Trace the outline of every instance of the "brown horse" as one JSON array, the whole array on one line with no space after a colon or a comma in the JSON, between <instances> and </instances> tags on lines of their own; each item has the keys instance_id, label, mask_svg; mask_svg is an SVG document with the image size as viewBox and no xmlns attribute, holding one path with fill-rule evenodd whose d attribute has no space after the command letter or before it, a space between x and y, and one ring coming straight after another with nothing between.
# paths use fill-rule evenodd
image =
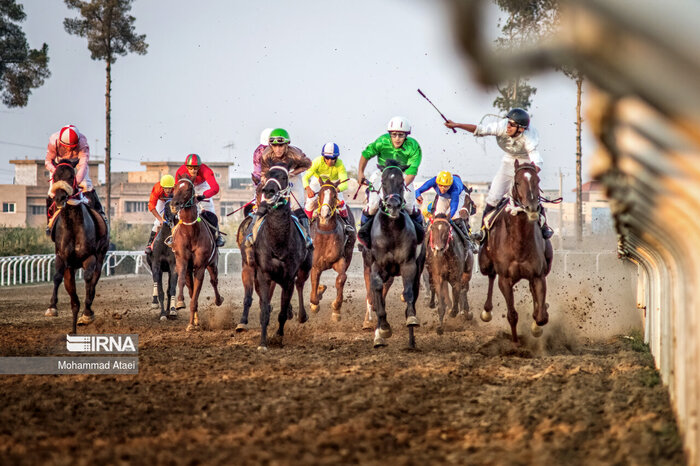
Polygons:
<instances>
[{"instance_id":1,"label":"brown horse","mask_svg":"<svg viewBox=\"0 0 700 466\"><path fill-rule=\"evenodd\" d=\"M488 294L481 317L486 322L491 321L493 283L497 274L499 279L499 287L505 298L508 310L507 317L511 327L512 341L518 344L517 326L518 316L514 303L513 286L522 279L528 279L533 300L533 322L531 328L533 335L539 337L542 333L541 327L548 323L548 316L546 300L546 277L552 267L553 251L550 241L544 239L538 222L540 214L538 169L534 164L528 163L519 164L516 159L513 185L509 205L497 211L487 235L479 250L479 263L481 272L489 278Z\"/></svg>"},{"instance_id":2,"label":"brown horse","mask_svg":"<svg viewBox=\"0 0 700 466\"><path fill-rule=\"evenodd\" d=\"M452 306L450 316L455 318L458 314L469 320L473 317L469 309L467 294L472 273L473 265L473 256L469 244L465 244L461 239L455 237L455 228L448 219L446 215L441 213L434 218L429 229L427 247L426 267L430 275L431 307L434 307L434 292L437 291L438 299L438 311L439 323L437 329L438 334L443 334L443 323L446 307ZM452 301L450 304L449 287L452 287Z\"/></svg>"},{"instance_id":3,"label":"brown horse","mask_svg":"<svg viewBox=\"0 0 700 466\"><path fill-rule=\"evenodd\" d=\"M100 277L105 256L109 246L109 230L103 218L95 211L87 206L78 195L75 174L74 164L60 163L54 172L52 190L57 211L51 221L51 236L55 243L55 262L54 287L49 307L44 315L56 317L57 293L62 280L71 300L71 307L73 315L72 333L76 334L76 325L87 325L95 319L91 306L95 296L96 285ZM84 279L86 286L86 296L83 314L78 320L80 302L76 292L75 271L81 268L84 272Z\"/></svg>"},{"instance_id":4,"label":"brown horse","mask_svg":"<svg viewBox=\"0 0 700 466\"><path fill-rule=\"evenodd\" d=\"M312 312L318 312L319 303L326 288L319 284L321 273L326 270L333 268L337 274L336 283L337 296L332 305L332 318L335 322L341 320L340 312L343 301L343 291L347 276L346 272L352 260L353 250L356 239L356 233L346 234L343 221L339 217L337 210L338 200L338 193L337 189L342 180L335 182L324 180L318 195L319 203L317 220L311 224L311 234L314 244L314 250L311 274L311 287L310 308ZM348 208L349 222L354 225L354 218Z\"/></svg>"},{"instance_id":5,"label":"brown horse","mask_svg":"<svg viewBox=\"0 0 700 466\"><path fill-rule=\"evenodd\" d=\"M188 178L181 178L176 185L170 205L171 211L179 215L179 221L173 229L172 238L172 248L175 254L177 275L177 290L176 309L181 309L185 307L183 286L187 285L190 296L190 318L186 331L196 330L199 326L198 309L198 299L203 283L205 270L209 270L210 280L215 292L215 303L218 307L223 303L223 299L218 290L218 249L215 243L216 238L206 223L202 222L197 210L194 185Z\"/></svg>"}]
</instances>

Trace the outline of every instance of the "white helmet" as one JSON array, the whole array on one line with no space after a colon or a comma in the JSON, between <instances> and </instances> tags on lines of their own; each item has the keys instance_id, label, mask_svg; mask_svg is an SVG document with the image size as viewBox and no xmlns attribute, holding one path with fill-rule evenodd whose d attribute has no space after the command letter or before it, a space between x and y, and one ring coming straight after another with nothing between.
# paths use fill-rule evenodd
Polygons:
<instances>
[{"instance_id":1,"label":"white helmet","mask_svg":"<svg viewBox=\"0 0 700 466\"><path fill-rule=\"evenodd\" d=\"M390 132L395 131L399 131L404 132L408 134L411 132L411 126L407 119L403 117L399 116L395 116L389 121L388 126L388 131Z\"/></svg>"},{"instance_id":2,"label":"white helmet","mask_svg":"<svg viewBox=\"0 0 700 466\"><path fill-rule=\"evenodd\" d=\"M262 132L260 136L260 144L263 145L269 145L269 138L271 131L272 133L273 128L267 128L262 131Z\"/></svg>"}]
</instances>

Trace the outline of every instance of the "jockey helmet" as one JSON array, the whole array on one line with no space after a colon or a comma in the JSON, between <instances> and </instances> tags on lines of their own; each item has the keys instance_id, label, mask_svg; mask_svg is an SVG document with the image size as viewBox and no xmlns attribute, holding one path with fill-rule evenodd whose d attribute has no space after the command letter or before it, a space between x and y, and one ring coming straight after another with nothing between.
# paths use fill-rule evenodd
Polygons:
<instances>
[{"instance_id":1,"label":"jockey helmet","mask_svg":"<svg viewBox=\"0 0 700 466\"><path fill-rule=\"evenodd\" d=\"M530 121L530 117L528 113L524 110L520 108L512 108L508 113L506 117L509 121L511 121L519 126L524 128L528 128Z\"/></svg>"},{"instance_id":2,"label":"jockey helmet","mask_svg":"<svg viewBox=\"0 0 700 466\"><path fill-rule=\"evenodd\" d=\"M67 125L60 129L59 136L59 142L62 146L70 148L74 148L79 144L80 134L76 126L71 125Z\"/></svg>"},{"instance_id":3,"label":"jockey helmet","mask_svg":"<svg viewBox=\"0 0 700 466\"><path fill-rule=\"evenodd\" d=\"M190 154L186 157L185 164L187 166L194 166L198 167L202 164L201 160L200 155L192 153L194 154Z\"/></svg>"},{"instance_id":4,"label":"jockey helmet","mask_svg":"<svg viewBox=\"0 0 700 466\"><path fill-rule=\"evenodd\" d=\"M175 181L173 176L169 174L166 174L161 177L160 182L161 187L166 188L173 188L175 184Z\"/></svg>"},{"instance_id":5,"label":"jockey helmet","mask_svg":"<svg viewBox=\"0 0 700 466\"><path fill-rule=\"evenodd\" d=\"M403 117L399 116L395 116L389 121L387 130L390 132L403 132L410 135L411 130L411 126L407 119Z\"/></svg>"},{"instance_id":6,"label":"jockey helmet","mask_svg":"<svg viewBox=\"0 0 700 466\"><path fill-rule=\"evenodd\" d=\"M440 185L441 186L451 187L453 183L453 177L451 173L447 171L441 171L436 178L436 184Z\"/></svg>"},{"instance_id":7,"label":"jockey helmet","mask_svg":"<svg viewBox=\"0 0 700 466\"><path fill-rule=\"evenodd\" d=\"M269 145L275 145L290 144L290 137L288 132L284 129L280 128L276 128L271 131L269 137Z\"/></svg>"},{"instance_id":8,"label":"jockey helmet","mask_svg":"<svg viewBox=\"0 0 700 466\"><path fill-rule=\"evenodd\" d=\"M335 159L339 157L340 153L339 147L336 143L328 142L322 147L321 155L325 158Z\"/></svg>"},{"instance_id":9,"label":"jockey helmet","mask_svg":"<svg viewBox=\"0 0 700 466\"><path fill-rule=\"evenodd\" d=\"M260 136L260 144L263 145L269 145L269 141L270 133L271 133L273 129L271 128L267 128L262 131L262 132Z\"/></svg>"}]
</instances>

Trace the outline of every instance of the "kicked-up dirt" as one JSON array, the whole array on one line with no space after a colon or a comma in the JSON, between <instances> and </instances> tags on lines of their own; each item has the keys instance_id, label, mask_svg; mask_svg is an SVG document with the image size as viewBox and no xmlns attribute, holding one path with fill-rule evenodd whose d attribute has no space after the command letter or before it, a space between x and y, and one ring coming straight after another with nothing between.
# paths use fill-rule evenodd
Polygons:
<instances>
[{"instance_id":1,"label":"kicked-up dirt","mask_svg":"<svg viewBox=\"0 0 700 466\"><path fill-rule=\"evenodd\" d=\"M250 332L237 333L233 330L241 311L242 291L238 274L221 279L220 288L226 300L221 308L214 307L210 284L206 281L200 304L202 331L186 333L188 310L173 321L159 322L150 305L151 281L143 276L100 280L94 307L98 319L89 327L81 327L78 333L137 333L139 337L139 375L0 375L0 464L271 464L622 464L677 465L686 462L667 392L661 384L648 351L635 335L598 342L580 339L553 321L539 340L524 332L522 346L515 348L509 340L509 328L500 308L489 324L477 319L485 297L484 280L476 277L469 296L476 320L446 317L446 334L436 335L436 315L421 295L417 313L423 325L416 331L417 350L407 350L407 336L397 282L389 295L389 320L395 332L387 348L373 349L372 333L361 330L364 311L364 283L358 274L349 278L342 322L331 322L330 306L334 274L325 273L322 281L329 286L319 311L303 326L295 320L287 324L284 345L260 353L257 298L251 311ZM48 284L0 289L0 356L45 356L61 352L71 319L67 294L61 290L58 318L43 317L52 288ZM276 296L270 331L276 331L279 300ZM519 307L521 320L529 325L530 305Z\"/></svg>"}]
</instances>

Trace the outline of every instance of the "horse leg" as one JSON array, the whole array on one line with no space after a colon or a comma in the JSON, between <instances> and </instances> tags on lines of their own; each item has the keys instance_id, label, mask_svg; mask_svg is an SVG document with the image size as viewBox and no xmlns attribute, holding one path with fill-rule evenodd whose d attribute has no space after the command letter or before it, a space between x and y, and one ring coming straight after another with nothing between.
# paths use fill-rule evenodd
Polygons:
<instances>
[{"instance_id":1,"label":"horse leg","mask_svg":"<svg viewBox=\"0 0 700 466\"><path fill-rule=\"evenodd\" d=\"M311 269L307 268L302 264L297 272L295 283L298 294L299 309L298 322L300 323L304 323L308 321L308 315L307 315L304 303L304 286L308 278ZM288 307L288 317L289 319L293 318L293 314L290 303ZM290 299L291 301L291 294Z\"/></svg>"},{"instance_id":2,"label":"horse leg","mask_svg":"<svg viewBox=\"0 0 700 466\"><path fill-rule=\"evenodd\" d=\"M462 291L461 282L461 274L452 279L451 283L452 297L452 309L450 313L450 317L456 317L459 312L459 308L461 297L461 289Z\"/></svg>"},{"instance_id":3,"label":"horse leg","mask_svg":"<svg viewBox=\"0 0 700 466\"><path fill-rule=\"evenodd\" d=\"M487 297L486 301L484 305L484 310L481 314L481 321L488 322L492 320L492 312L493 306L492 302L494 279L495 281L496 274L488 275L489 282L488 285Z\"/></svg>"},{"instance_id":4,"label":"horse leg","mask_svg":"<svg viewBox=\"0 0 700 466\"><path fill-rule=\"evenodd\" d=\"M55 272L53 278L54 285L53 292L52 296L50 300L49 308L46 310L44 315L48 317L54 317L58 316L57 305L57 299L58 289L60 286L63 279L66 267L65 263L57 254L55 261Z\"/></svg>"},{"instance_id":5,"label":"horse leg","mask_svg":"<svg viewBox=\"0 0 700 466\"><path fill-rule=\"evenodd\" d=\"M177 275L175 264L171 264L169 270L168 279L168 283L167 304L166 308L168 311L168 317L173 319L177 317L177 312L176 308L172 304L172 298L175 297L177 291L178 273Z\"/></svg>"},{"instance_id":6,"label":"horse leg","mask_svg":"<svg viewBox=\"0 0 700 466\"><path fill-rule=\"evenodd\" d=\"M75 274L75 270L70 267L66 267L64 274L64 286L71 299L71 308L73 317L72 324L72 334L76 334L77 330L78 316L80 305L79 299L76 292Z\"/></svg>"},{"instance_id":7,"label":"horse leg","mask_svg":"<svg viewBox=\"0 0 700 466\"><path fill-rule=\"evenodd\" d=\"M220 307L224 300L220 294L218 288L218 265L215 263L207 266L207 269L209 273L210 278L210 282L214 290L215 296L215 305Z\"/></svg>"},{"instance_id":8,"label":"horse leg","mask_svg":"<svg viewBox=\"0 0 700 466\"><path fill-rule=\"evenodd\" d=\"M380 274L377 265L372 264L371 279L372 299L374 304L374 308L377 318L377 326L375 330L374 348L385 346L387 345L385 339L391 337L392 333L391 328L387 320L386 315L385 303L383 291L384 289L384 283Z\"/></svg>"},{"instance_id":9,"label":"horse leg","mask_svg":"<svg viewBox=\"0 0 700 466\"><path fill-rule=\"evenodd\" d=\"M416 280L418 272L418 268L415 262L408 262L401 265L400 270L403 283L403 292L402 294L403 300L406 304L405 316L406 318L406 325L409 327L420 326L419 322L416 316L415 302L417 297L415 291Z\"/></svg>"},{"instance_id":10,"label":"horse leg","mask_svg":"<svg viewBox=\"0 0 700 466\"><path fill-rule=\"evenodd\" d=\"M193 288L190 300L190 319L186 331L196 330L199 326L198 305L198 298L202 288L204 278L205 268L203 267L197 269L193 279Z\"/></svg>"},{"instance_id":11,"label":"horse leg","mask_svg":"<svg viewBox=\"0 0 700 466\"><path fill-rule=\"evenodd\" d=\"M152 265L152 274L155 291L156 296L153 297L157 299L160 310L159 319L162 321L167 320L167 312L164 306L165 293L164 293L162 281L163 277L162 269L158 261Z\"/></svg>"},{"instance_id":12,"label":"horse leg","mask_svg":"<svg viewBox=\"0 0 700 466\"><path fill-rule=\"evenodd\" d=\"M291 305L291 300L294 290L294 282L290 280L290 283L282 287L281 300L281 307L278 316L278 323L279 325L276 334L270 337L270 344L272 345L281 347L283 342L284 330L288 315L288 309Z\"/></svg>"},{"instance_id":13,"label":"horse leg","mask_svg":"<svg viewBox=\"0 0 700 466\"><path fill-rule=\"evenodd\" d=\"M321 272L320 268L314 265L311 270L310 274L311 282L310 307L311 312L316 313L319 311L319 302L320 302L318 290L319 281L320 281Z\"/></svg>"},{"instance_id":14,"label":"horse leg","mask_svg":"<svg viewBox=\"0 0 700 466\"><path fill-rule=\"evenodd\" d=\"M532 332L535 337L538 337L542 335L542 327L548 323L548 316L546 300L546 279L543 277L536 277L530 280L530 287L533 299L533 317L534 321L531 328Z\"/></svg>"},{"instance_id":15,"label":"horse leg","mask_svg":"<svg viewBox=\"0 0 700 466\"><path fill-rule=\"evenodd\" d=\"M176 306L175 304L176 309L185 309L184 296L184 289L188 275L186 259L182 259L177 261L176 265L177 273L177 285Z\"/></svg>"},{"instance_id":16,"label":"horse leg","mask_svg":"<svg viewBox=\"0 0 700 466\"><path fill-rule=\"evenodd\" d=\"M258 270L256 273L256 283L259 300L261 333L261 339L257 350L266 351L267 349L267 327L269 323L271 310L270 306L271 284L269 279L262 271Z\"/></svg>"},{"instance_id":17,"label":"horse leg","mask_svg":"<svg viewBox=\"0 0 700 466\"><path fill-rule=\"evenodd\" d=\"M241 275L244 289L244 295L243 310L240 322L236 327L236 332L243 332L248 330L248 316L250 308L252 304L253 298L252 296L253 292L255 271L254 271L253 267L248 264L243 264Z\"/></svg>"},{"instance_id":18,"label":"horse leg","mask_svg":"<svg viewBox=\"0 0 700 466\"><path fill-rule=\"evenodd\" d=\"M95 270L97 261L95 256L90 256L81 264L84 272L84 279L86 291L86 297L83 312L78 322L79 325L87 325L94 321L94 314L91 307L95 295L96 279L99 278Z\"/></svg>"},{"instance_id":19,"label":"horse leg","mask_svg":"<svg viewBox=\"0 0 700 466\"><path fill-rule=\"evenodd\" d=\"M344 286L347 279L346 269L347 269L346 259L342 258L334 264L333 267L337 274L335 286L337 292L336 299L332 302L331 307L333 311L332 314L332 319L337 322L341 320L341 316L340 312L343 301Z\"/></svg>"},{"instance_id":20,"label":"horse leg","mask_svg":"<svg viewBox=\"0 0 700 466\"><path fill-rule=\"evenodd\" d=\"M500 275L498 280L499 287L506 301L507 307L507 318L510 325L511 326L512 338L513 343L519 344L517 329L518 315L514 305L514 298L513 287L514 285L511 280Z\"/></svg>"},{"instance_id":21,"label":"horse leg","mask_svg":"<svg viewBox=\"0 0 700 466\"><path fill-rule=\"evenodd\" d=\"M446 309L446 297L449 292L448 287L448 282L444 278L440 277L437 281L436 286L438 293L438 315L439 321L437 329L437 334L442 335L444 331L443 325L443 321Z\"/></svg>"},{"instance_id":22,"label":"horse leg","mask_svg":"<svg viewBox=\"0 0 700 466\"><path fill-rule=\"evenodd\" d=\"M371 274L370 267L365 260L363 256L364 266L364 278L366 286L366 311L362 328L364 330L374 330L376 325L372 322L374 310L372 289L371 286Z\"/></svg>"}]
</instances>

